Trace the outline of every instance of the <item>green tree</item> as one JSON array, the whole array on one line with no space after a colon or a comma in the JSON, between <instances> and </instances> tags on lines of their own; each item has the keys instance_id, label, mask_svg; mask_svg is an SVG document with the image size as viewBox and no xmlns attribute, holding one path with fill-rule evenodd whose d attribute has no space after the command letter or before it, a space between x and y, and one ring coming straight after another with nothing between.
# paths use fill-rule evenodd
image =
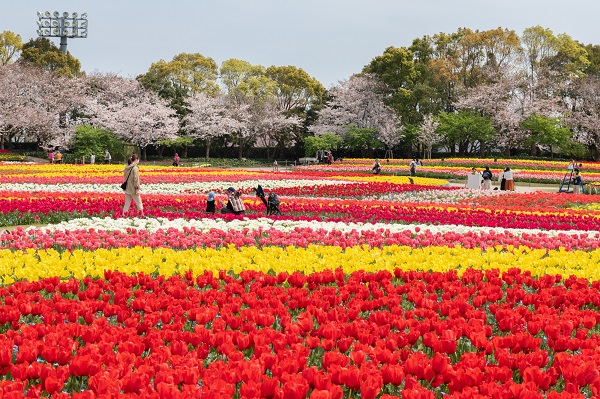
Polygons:
<instances>
[{"instance_id":1,"label":"green tree","mask_svg":"<svg viewBox=\"0 0 600 399\"><path fill-rule=\"evenodd\" d=\"M418 75L413 59L414 57L412 51L404 47L398 48L392 46L387 48L382 55L375 57L363 70L363 72L376 75L379 80L385 84L385 92L386 104L397 112L401 117L403 121L409 122L413 119L418 119L411 114L417 106L412 90L414 89L416 79Z\"/></svg>"},{"instance_id":2,"label":"green tree","mask_svg":"<svg viewBox=\"0 0 600 399\"><path fill-rule=\"evenodd\" d=\"M373 128L359 128L352 124L344 134L344 144L348 149L361 152L361 156L372 156L373 150L385 148L383 143L377 139L377 130Z\"/></svg>"},{"instance_id":3,"label":"green tree","mask_svg":"<svg viewBox=\"0 0 600 399\"><path fill-rule=\"evenodd\" d=\"M557 51L555 55L546 61L547 65L554 71L559 73L566 78L575 77L580 77L584 75L587 68L591 65L586 48L566 34L559 34L556 38Z\"/></svg>"},{"instance_id":4,"label":"green tree","mask_svg":"<svg viewBox=\"0 0 600 399\"><path fill-rule=\"evenodd\" d=\"M48 72L52 72L60 76L67 77L73 77L83 75L80 61L74 57L69 52L64 53L52 42L46 38L39 38L31 40L23 45L21 55L20 61L26 63L39 67Z\"/></svg>"},{"instance_id":5,"label":"green tree","mask_svg":"<svg viewBox=\"0 0 600 399\"><path fill-rule=\"evenodd\" d=\"M266 69L266 76L276 83L276 90L274 94L277 99L279 109L285 112L295 109L303 110L315 103L320 103L325 93L325 89L321 83L302 69L294 66L271 66Z\"/></svg>"},{"instance_id":6,"label":"green tree","mask_svg":"<svg viewBox=\"0 0 600 399\"><path fill-rule=\"evenodd\" d=\"M77 127L73 138L70 145L70 149L76 158L80 159L84 156L87 160L93 152L97 160L101 158L107 149L108 149L114 159L122 158L124 155L124 142L120 140L112 133L106 130L95 128L89 125L82 125Z\"/></svg>"},{"instance_id":7,"label":"green tree","mask_svg":"<svg viewBox=\"0 0 600 399\"><path fill-rule=\"evenodd\" d=\"M165 140L160 142L158 149L159 157L162 157L162 154L164 147L173 148L177 151L180 147L183 151L181 156L184 158L188 158L188 148L194 144L194 138L187 136L181 136L177 138L172 140Z\"/></svg>"},{"instance_id":8,"label":"green tree","mask_svg":"<svg viewBox=\"0 0 600 399\"><path fill-rule=\"evenodd\" d=\"M274 95L277 90L277 83L268 77L266 73L266 68L260 65L253 65L246 61L235 59L228 59L221 64L220 74L221 80L227 91L227 96L230 106L234 111L232 117L240 122L240 128L229 135L230 142L237 146L239 159L241 159L245 150L255 143L259 135L264 133L265 113L262 111L273 110Z\"/></svg>"},{"instance_id":9,"label":"green tree","mask_svg":"<svg viewBox=\"0 0 600 399\"><path fill-rule=\"evenodd\" d=\"M228 59L222 63L220 70L220 76L230 98L239 103L249 102L247 100L259 100L274 96L277 89L277 83L268 77L266 67L259 65L253 65L246 61L235 59Z\"/></svg>"},{"instance_id":10,"label":"green tree","mask_svg":"<svg viewBox=\"0 0 600 399\"><path fill-rule=\"evenodd\" d=\"M444 136L445 141L454 156L457 145L459 151L459 155L464 155L479 150L482 155L485 149L485 144L492 140L496 132L493 128L490 118L481 116L474 112L465 110L462 110L456 113L449 113L443 112L438 115L437 120L439 124L436 131Z\"/></svg>"},{"instance_id":11,"label":"green tree","mask_svg":"<svg viewBox=\"0 0 600 399\"><path fill-rule=\"evenodd\" d=\"M321 136L310 136L306 137L304 142L305 150L305 155L308 157L312 157L319 151L329 150L333 151L337 150L341 147L343 143L343 139L339 135L331 133L326 133Z\"/></svg>"},{"instance_id":12,"label":"green tree","mask_svg":"<svg viewBox=\"0 0 600 399\"><path fill-rule=\"evenodd\" d=\"M600 76L600 45L594 45L590 44L585 46L586 51L588 55L588 59L590 62L584 73L590 75Z\"/></svg>"},{"instance_id":13,"label":"green tree","mask_svg":"<svg viewBox=\"0 0 600 399\"><path fill-rule=\"evenodd\" d=\"M198 53L182 53L175 56L172 60L168 62L161 60L151 65L148 72L137 77L137 80L146 88L154 91L169 102L179 115L185 115L187 112L185 108L185 98L189 95L196 92L204 92L214 96L220 91L216 81L218 76L218 67L216 63L212 58L204 56Z\"/></svg>"},{"instance_id":14,"label":"green tree","mask_svg":"<svg viewBox=\"0 0 600 399\"><path fill-rule=\"evenodd\" d=\"M21 36L10 31L5 31L0 34L0 65L6 65L14 62L18 57L23 45Z\"/></svg>"},{"instance_id":15,"label":"green tree","mask_svg":"<svg viewBox=\"0 0 600 399\"><path fill-rule=\"evenodd\" d=\"M565 126L561 117L547 117L534 114L522 121L520 127L529 132L529 136L524 142L531 147L532 151L531 155L535 155L537 145L547 146L550 150L553 159L554 149L558 148L572 147L571 133L569 128Z\"/></svg>"}]
</instances>

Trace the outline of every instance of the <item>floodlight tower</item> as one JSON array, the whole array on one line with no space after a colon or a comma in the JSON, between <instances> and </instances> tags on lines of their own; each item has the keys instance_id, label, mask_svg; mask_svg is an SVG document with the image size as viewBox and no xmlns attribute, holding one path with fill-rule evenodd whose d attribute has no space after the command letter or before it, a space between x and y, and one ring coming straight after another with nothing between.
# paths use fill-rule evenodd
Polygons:
<instances>
[{"instance_id":1,"label":"floodlight tower","mask_svg":"<svg viewBox=\"0 0 600 399\"><path fill-rule=\"evenodd\" d=\"M48 11L44 12L37 12L38 18L38 28L37 32L39 37L60 37L60 49L63 53L67 53L67 38L86 38L88 33L88 26L87 13L83 13L80 17L75 11L71 14L64 12L61 14L56 10L52 14Z\"/></svg>"}]
</instances>

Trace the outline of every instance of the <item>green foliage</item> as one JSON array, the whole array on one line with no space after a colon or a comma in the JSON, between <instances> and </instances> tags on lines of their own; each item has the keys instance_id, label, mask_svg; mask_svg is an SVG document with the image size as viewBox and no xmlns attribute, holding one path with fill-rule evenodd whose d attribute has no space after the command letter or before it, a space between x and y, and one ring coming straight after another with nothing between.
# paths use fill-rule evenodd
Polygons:
<instances>
[{"instance_id":1,"label":"green foliage","mask_svg":"<svg viewBox=\"0 0 600 399\"><path fill-rule=\"evenodd\" d=\"M403 121L409 122L413 119L419 119L419 117L413 115L415 104L413 95L413 91L418 75L418 71L413 60L414 56L412 51L404 47L398 48L391 46L386 49L383 54L374 58L363 70L363 72L376 75L385 85L385 90L386 104L397 112L401 117Z\"/></svg>"},{"instance_id":2,"label":"green foliage","mask_svg":"<svg viewBox=\"0 0 600 399\"><path fill-rule=\"evenodd\" d=\"M163 98L170 102L172 107L181 115L185 115L187 111L185 107L185 97L194 92L203 92L213 95L219 92L219 88L216 82L218 71L218 67L216 63L212 58L204 56L198 53L182 53L175 56L172 60L168 62L161 60L151 65L147 73L136 77L142 86L157 93Z\"/></svg>"},{"instance_id":3,"label":"green foliage","mask_svg":"<svg viewBox=\"0 0 600 399\"><path fill-rule=\"evenodd\" d=\"M23 46L22 40L21 36L10 31L5 31L0 34L0 65L6 65L14 62Z\"/></svg>"},{"instance_id":4,"label":"green foliage","mask_svg":"<svg viewBox=\"0 0 600 399\"><path fill-rule=\"evenodd\" d=\"M172 140L165 140L160 142L160 145L171 148L180 148L192 146L194 143L194 138L187 136L181 136L177 138Z\"/></svg>"},{"instance_id":5,"label":"green foliage","mask_svg":"<svg viewBox=\"0 0 600 399\"><path fill-rule=\"evenodd\" d=\"M320 103L325 93L325 89L321 83L302 69L294 66L271 66L266 69L266 76L277 84L277 96L279 99L281 109L287 111L300 108L304 108L313 103Z\"/></svg>"},{"instance_id":6,"label":"green foliage","mask_svg":"<svg viewBox=\"0 0 600 399\"><path fill-rule=\"evenodd\" d=\"M331 133L326 133L321 136L310 136L306 137L304 142L305 146L305 154L307 157L311 157L315 155L318 151L323 150L336 150L340 148L343 142L343 140L339 135Z\"/></svg>"},{"instance_id":7,"label":"green foliage","mask_svg":"<svg viewBox=\"0 0 600 399\"><path fill-rule=\"evenodd\" d=\"M590 45L585 46L586 51L588 55L588 59L590 63L585 71L586 74L600 76L600 45Z\"/></svg>"},{"instance_id":8,"label":"green foliage","mask_svg":"<svg viewBox=\"0 0 600 399\"><path fill-rule=\"evenodd\" d=\"M92 153L96 155L96 161L98 164L103 157L107 148L111 154L113 159L124 158L124 143L120 140L112 133L102 129L98 129L88 125L82 125L77 128L71 143L70 148L71 152L76 159L80 159L83 157L89 158Z\"/></svg>"},{"instance_id":9,"label":"green foliage","mask_svg":"<svg viewBox=\"0 0 600 399\"><path fill-rule=\"evenodd\" d=\"M65 54L52 42L46 38L39 38L31 40L23 45L20 61L39 67L48 72L52 72L60 76L69 77L73 77L82 75L80 61L74 57L68 52Z\"/></svg>"},{"instance_id":10,"label":"green foliage","mask_svg":"<svg viewBox=\"0 0 600 399\"><path fill-rule=\"evenodd\" d=\"M546 117L534 114L533 114L521 123L521 128L530 132L530 136L524 141L529 145L535 145L539 144L551 147L563 147L571 145L574 150L577 146L572 146L571 133L569 128L564 125L561 117Z\"/></svg>"},{"instance_id":11,"label":"green foliage","mask_svg":"<svg viewBox=\"0 0 600 399\"><path fill-rule=\"evenodd\" d=\"M460 153L466 152L470 145L478 141L482 143L490 141L496 133L492 126L490 118L479 115L472 111L462 110L456 113L449 113L443 112L438 115L437 119L440 124L436 130L439 133L445 136L445 141L452 146L459 143Z\"/></svg>"},{"instance_id":12,"label":"green foliage","mask_svg":"<svg viewBox=\"0 0 600 399\"><path fill-rule=\"evenodd\" d=\"M222 63L220 71L221 80L228 90L228 94L233 98L240 102L243 98L253 97L258 100L264 99L273 96L277 90L277 83L268 77L266 68L260 65L253 65L246 61L235 59L228 59Z\"/></svg>"},{"instance_id":13,"label":"green foliage","mask_svg":"<svg viewBox=\"0 0 600 399\"><path fill-rule=\"evenodd\" d=\"M558 49L557 55L555 56L556 66L558 70L566 74L574 76L582 76L587 68L591 65L586 48L574 40L569 35L563 34L557 35Z\"/></svg>"},{"instance_id":14,"label":"green foliage","mask_svg":"<svg viewBox=\"0 0 600 399\"><path fill-rule=\"evenodd\" d=\"M359 128L354 125L351 125L344 135L344 145L351 150L364 150L381 149L385 147L383 143L377 139L377 130L372 128Z\"/></svg>"}]
</instances>

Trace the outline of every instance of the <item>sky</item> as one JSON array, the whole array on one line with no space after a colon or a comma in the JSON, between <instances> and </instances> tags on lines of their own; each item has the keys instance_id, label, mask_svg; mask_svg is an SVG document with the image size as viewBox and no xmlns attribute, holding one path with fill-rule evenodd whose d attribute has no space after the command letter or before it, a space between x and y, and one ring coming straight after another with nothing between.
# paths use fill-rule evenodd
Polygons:
<instances>
[{"instance_id":1,"label":"sky","mask_svg":"<svg viewBox=\"0 0 600 399\"><path fill-rule=\"evenodd\" d=\"M37 11L87 12L89 24L88 38L68 40L68 51L80 60L84 71L114 73L124 77L134 77L147 71L152 63L161 60L169 61L179 53L199 53L216 61L218 65L230 58L245 60L255 65L298 66L328 88L358 72L389 46L409 46L413 39L442 32L451 33L462 27L485 30L501 27L513 30L520 35L525 28L539 25L557 34L564 33L583 44L600 44L600 25L596 22L600 11L600 1L596 0L455 0L307 0L297 1L275 0L58 0L0 0L0 32L7 30L20 34L25 42L37 36ZM53 42L58 46L61 39L52 37Z\"/></svg>"}]
</instances>

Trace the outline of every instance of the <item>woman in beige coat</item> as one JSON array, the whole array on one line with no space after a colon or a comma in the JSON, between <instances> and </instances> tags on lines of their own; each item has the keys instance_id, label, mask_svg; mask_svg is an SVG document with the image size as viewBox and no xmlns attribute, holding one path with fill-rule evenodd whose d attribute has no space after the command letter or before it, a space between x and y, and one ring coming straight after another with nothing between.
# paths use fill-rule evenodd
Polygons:
<instances>
[{"instance_id":1,"label":"woman in beige coat","mask_svg":"<svg viewBox=\"0 0 600 399\"><path fill-rule=\"evenodd\" d=\"M125 203L123 209L123 216L126 216L129 210L132 199L143 218L144 216L143 206L140 195L140 184L138 162L139 164L139 157L134 153L128 160L128 164L125 168L124 173L124 178L127 184L124 191L125 197Z\"/></svg>"}]
</instances>

